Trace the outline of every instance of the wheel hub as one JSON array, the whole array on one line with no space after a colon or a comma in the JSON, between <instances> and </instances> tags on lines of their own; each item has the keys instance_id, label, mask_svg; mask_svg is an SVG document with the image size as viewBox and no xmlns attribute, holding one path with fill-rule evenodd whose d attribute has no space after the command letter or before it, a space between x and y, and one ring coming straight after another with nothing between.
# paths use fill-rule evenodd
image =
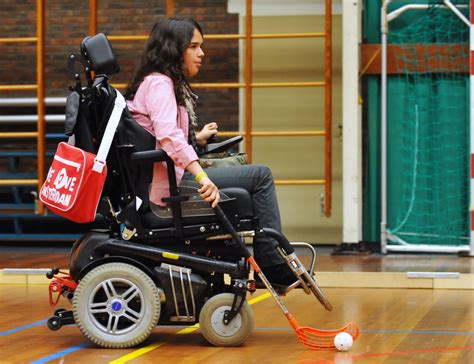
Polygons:
<instances>
[{"instance_id":1,"label":"wheel hub","mask_svg":"<svg viewBox=\"0 0 474 364\"><path fill-rule=\"evenodd\" d=\"M242 324L241 316L239 312L228 325L224 324L224 316L225 312L231 310L231 306L221 306L215 310L211 317L211 321L212 327L215 331L217 333L222 336L226 337L235 335L240 329Z\"/></svg>"},{"instance_id":2,"label":"wheel hub","mask_svg":"<svg viewBox=\"0 0 474 364\"><path fill-rule=\"evenodd\" d=\"M98 329L106 333L118 335L124 334L134 329L142 322L144 314L144 299L143 294L138 286L127 279L119 278L111 278L99 283L92 292L89 301L89 314L93 322Z\"/></svg>"},{"instance_id":3,"label":"wheel hub","mask_svg":"<svg viewBox=\"0 0 474 364\"><path fill-rule=\"evenodd\" d=\"M119 313L125 306L121 299L114 299L111 303L110 308L111 306L112 312L113 313Z\"/></svg>"}]
</instances>

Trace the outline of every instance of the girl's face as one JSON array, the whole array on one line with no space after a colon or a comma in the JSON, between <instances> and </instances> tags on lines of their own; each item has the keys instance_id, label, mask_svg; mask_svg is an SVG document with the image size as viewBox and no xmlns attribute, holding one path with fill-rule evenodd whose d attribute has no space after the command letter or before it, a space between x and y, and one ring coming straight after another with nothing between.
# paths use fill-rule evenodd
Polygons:
<instances>
[{"instance_id":1,"label":"girl's face","mask_svg":"<svg viewBox=\"0 0 474 364\"><path fill-rule=\"evenodd\" d=\"M204 55L202 48L203 44L203 38L200 32L196 29L194 29L193 37L190 42L183 55L184 65L183 64L184 71L187 77L193 77L198 73L202 63L202 59Z\"/></svg>"}]
</instances>

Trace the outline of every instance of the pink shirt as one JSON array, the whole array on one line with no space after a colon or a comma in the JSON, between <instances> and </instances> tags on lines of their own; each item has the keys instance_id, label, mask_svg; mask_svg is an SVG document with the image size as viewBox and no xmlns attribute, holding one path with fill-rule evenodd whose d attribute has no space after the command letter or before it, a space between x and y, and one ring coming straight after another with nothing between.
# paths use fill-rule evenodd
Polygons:
<instances>
[{"instance_id":1,"label":"pink shirt","mask_svg":"<svg viewBox=\"0 0 474 364\"><path fill-rule=\"evenodd\" d=\"M185 107L177 105L172 80L167 76L157 73L153 73L145 77L140 85L133 100L128 100L127 105L136 121L146 130L156 138L156 148L165 150L175 164L177 183L181 181L185 168L193 161L198 160L198 156L193 148L188 142L189 121ZM154 170L152 186L150 192L150 201L160 205L164 205L160 198L170 195L166 166L164 162L154 163Z\"/></svg>"}]
</instances>

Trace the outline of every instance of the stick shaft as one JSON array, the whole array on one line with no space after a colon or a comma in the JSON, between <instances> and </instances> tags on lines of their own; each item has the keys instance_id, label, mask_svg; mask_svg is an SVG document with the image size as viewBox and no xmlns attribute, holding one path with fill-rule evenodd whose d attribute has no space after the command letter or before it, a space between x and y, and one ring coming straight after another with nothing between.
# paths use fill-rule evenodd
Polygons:
<instances>
[{"instance_id":1,"label":"stick shaft","mask_svg":"<svg viewBox=\"0 0 474 364\"><path fill-rule=\"evenodd\" d=\"M271 294L274 300L280 308L292 326L295 330L299 327L286 306L281 299L269 281L263 273L258 265L252 256L247 259L249 263L253 268L255 272L256 272L261 280L264 284L267 289Z\"/></svg>"}]
</instances>

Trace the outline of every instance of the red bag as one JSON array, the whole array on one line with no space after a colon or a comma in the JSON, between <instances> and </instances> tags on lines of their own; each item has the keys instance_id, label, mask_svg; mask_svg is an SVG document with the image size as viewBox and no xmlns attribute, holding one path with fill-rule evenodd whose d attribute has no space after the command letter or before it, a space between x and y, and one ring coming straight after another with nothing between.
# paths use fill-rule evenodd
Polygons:
<instances>
[{"instance_id":1,"label":"red bag","mask_svg":"<svg viewBox=\"0 0 474 364\"><path fill-rule=\"evenodd\" d=\"M53 212L70 220L80 223L85 223L94 221L98 204L107 174L107 168L105 164L98 161L95 155L63 142L61 142L58 147L46 179L40 191L40 200Z\"/></svg>"},{"instance_id":2,"label":"red bag","mask_svg":"<svg viewBox=\"0 0 474 364\"><path fill-rule=\"evenodd\" d=\"M125 100L121 93L115 90L116 96L113 109L108 121L97 155L85 151L63 142L59 144L47 177L40 191L40 199L53 212L70 220L80 223L94 222L98 205L107 174L106 159L114 137L115 132L126 104Z\"/></svg>"}]
</instances>

